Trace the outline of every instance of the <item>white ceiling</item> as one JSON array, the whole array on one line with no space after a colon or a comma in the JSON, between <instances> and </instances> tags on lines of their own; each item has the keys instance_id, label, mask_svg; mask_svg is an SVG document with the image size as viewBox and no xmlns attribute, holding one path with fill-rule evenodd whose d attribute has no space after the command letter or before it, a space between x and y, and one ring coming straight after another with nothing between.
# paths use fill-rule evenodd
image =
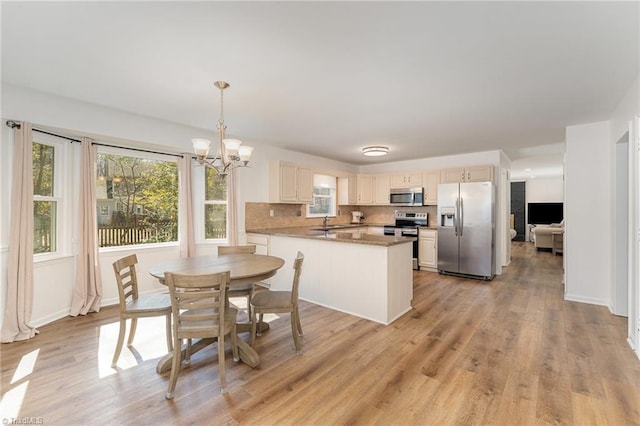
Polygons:
<instances>
[{"instance_id":1,"label":"white ceiling","mask_svg":"<svg viewBox=\"0 0 640 426\"><path fill-rule=\"evenodd\" d=\"M500 149L524 169L528 158L546 158L561 161L565 126L608 119L639 73L639 2L151 2L124 3L98 2L2 2L2 81L113 108L214 131L219 112L219 95L212 82L225 79L232 85L225 93L225 119L228 137L237 137L259 149L262 143L356 164L365 164ZM362 147L373 144L389 145L391 152L387 157L371 159L361 156Z\"/></svg>"}]
</instances>

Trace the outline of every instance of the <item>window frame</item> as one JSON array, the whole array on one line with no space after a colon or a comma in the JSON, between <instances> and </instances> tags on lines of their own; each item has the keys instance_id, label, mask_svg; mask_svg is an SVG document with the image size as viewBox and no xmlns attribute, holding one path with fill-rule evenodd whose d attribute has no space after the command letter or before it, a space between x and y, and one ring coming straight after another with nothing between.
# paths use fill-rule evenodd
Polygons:
<instances>
[{"instance_id":1,"label":"window frame","mask_svg":"<svg viewBox=\"0 0 640 426\"><path fill-rule=\"evenodd\" d=\"M227 201L217 200L206 200L206 167L192 162L193 189L194 233L194 240L196 244L213 244L217 245L229 242L229 189L227 180ZM206 205L226 205L226 225L225 238L211 239L205 238L205 213Z\"/></svg>"},{"instance_id":2,"label":"window frame","mask_svg":"<svg viewBox=\"0 0 640 426\"><path fill-rule=\"evenodd\" d=\"M322 218L326 216L329 217L337 217L338 203L337 193L338 179L336 176L319 173L314 173L313 176L314 181L313 186L313 194L314 202L306 204L306 218ZM321 176L326 177L333 178L333 185L329 188L333 191L332 194L327 196L323 195L316 195L315 189L317 188L315 181L315 176ZM333 199L332 210L329 214L322 213L311 213L310 208L315 205L315 201L316 197L321 198L328 198Z\"/></svg>"},{"instance_id":3,"label":"window frame","mask_svg":"<svg viewBox=\"0 0 640 426\"><path fill-rule=\"evenodd\" d=\"M124 147L120 148L112 146L99 145L97 155L104 154L108 154L129 157L135 157L145 159L172 162L176 162L176 172L179 180L179 171L178 156L174 157L170 155L166 155L140 151L133 149L128 149ZM99 253L105 253L123 251L129 251L132 249L154 248L180 246L180 222L181 218L180 203L180 188L178 183L178 219L178 235L175 241L149 243L125 245L102 247L98 247ZM114 206L114 211L116 210L118 202Z\"/></svg>"},{"instance_id":4,"label":"window frame","mask_svg":"<svg viewBox=\"0 0 640 426\"><path fill-rule=\"evenodd\" d=\"M52 189L54 194L50 196L33 195L32 206L39 201L55 201L55 236L56 246L55 250L44 253L33 253L33 259L34 263L47 261L71 256L71 245L73 225L77 216L77 209L72 208L76 205L73 200L78 199L75 195L77 184L73 186L72 182L77 181L73 176L76 160L73 154L72 142L55 136L33 131L32 136L32 144L39 144L54 147L54 160L53 165L54 169Z\"/></svg>"}]
</instances>

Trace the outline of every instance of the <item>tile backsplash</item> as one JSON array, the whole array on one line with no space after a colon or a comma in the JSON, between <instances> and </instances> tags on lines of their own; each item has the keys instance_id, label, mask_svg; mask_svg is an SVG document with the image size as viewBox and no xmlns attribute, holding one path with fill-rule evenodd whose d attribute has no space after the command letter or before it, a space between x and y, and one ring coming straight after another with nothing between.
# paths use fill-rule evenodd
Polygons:
<instances>
[{"instance_id":1,"label":"tile backsplash","mask_svg":"<svg viewBox=\"0 0 640 426\"><path fill-rule=\"evenodd\" d=\"M246 202L245 207L245 229L247 230L310 226L322 225L322 218L306 218L306 204L286 204ZM429 212L429 226L436 226L436 206L410 207L401 208L392 206L358 206L344 205L338 207L339 215L330 218L330 224L348 224L351 220L351 211L363 211L365 219L363 223L379 225L394 223L394 210L417 212ZM273 217L269 214L273 210Z\"/></svg>"}]
</instances>

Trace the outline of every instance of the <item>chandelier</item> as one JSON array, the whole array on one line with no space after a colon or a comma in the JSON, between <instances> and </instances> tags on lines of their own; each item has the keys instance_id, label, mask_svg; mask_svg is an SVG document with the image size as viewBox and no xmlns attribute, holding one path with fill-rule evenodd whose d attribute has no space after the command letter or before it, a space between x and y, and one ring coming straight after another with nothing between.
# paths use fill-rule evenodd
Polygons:
<instances>
[{"instance_id":1,"label":"chandelier","mask_svg":"<svg viewBox=\"0 0 640 426\"><path fill-rule=\"evenodd\" d=\"M213 84L220 90L220 117L217 124L218 134L218 145L216 155L212 157L208 157L209 149L211 144L211 140L196 138L192 139L193 148L199 164L215 169L216 173L223 176L228 174L230 170L239 167L247 167L252 153L253 148L249 146L244 146L239 139L225 139L225 131L227 127L224 123L223 100L224 89L229 88L229 83L222 81L217 81Z\"/></svg>"}]
</instances>

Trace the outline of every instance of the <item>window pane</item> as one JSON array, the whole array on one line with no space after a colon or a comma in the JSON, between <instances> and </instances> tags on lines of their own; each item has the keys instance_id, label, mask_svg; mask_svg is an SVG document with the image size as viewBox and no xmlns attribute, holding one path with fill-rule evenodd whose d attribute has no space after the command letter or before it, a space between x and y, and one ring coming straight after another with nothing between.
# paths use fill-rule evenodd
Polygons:
<instances>
[{"instance_id":1,"label":"window pane","mask_svg":"<svg viewBox=\"0 0 640 426\"><path fill-rule=\"evenodd\" d=\"M34 201L34 230L33 253L35 254L56 252L56 211L57 203L54 201Z\"/></svg>"},{"instance_id":2,"label":"window pane","mask_svg":"<svg viewBox=\"0 0 640 426\"><path fill-rule=\"evenodd\" d=\"M152 159L100 153L98 157L98 171L96 191L98 218L98 234L100 247L116 246L177 241L178 227L178 184L177 163L172 161L164 161Z\"/></svg>"},{"instance_id":3,"label":"window pane","mask_svg":"<svg viewBox=\"0 0 640 426\"><path fill-rule=\"evenodd\" d=\"M332 206L333 198L321 198L316 196L314 199L314 204L309 206L309 213L312 214L329 215L333 215Z\"/></svg>"},{"instance_id":4,"label":"window pane","mask_svg":"<svg viewBox=\"0 0 640 426\"><path fill-rule=\"evenodd\" d=\"M55 147L34 142L32 146L33 176L34 195L45 196L53 196L54 168L54 148Z\"/></svg>"},{"instance_id":5,"label":"window pane","mask_svg":"<svg viewBox=\"0 0 640 426\"><path fill-rule=\"evenodd\" d=\"M205 170L206 177L205 194L205 200L209 201L214 200L227 201L227 193L226 176L221 176L216 173L214 169L207 167Z\"/></svg>"},{"instance_id":6,"label":"window pane","mask_svg":"<svg viewBox=\"0 0 640 426\"><path fill-rule=\"evenodd\" d=\"M226 204L208 204L204 206L205 208L205 239L211 239L226 238L226 216L227 208Z\"/></svg>"},{"instance_id":7,"label":"window pane","mask_svg":"<svg viewBox=\"0 0 640 426\"><path fill-rule=\"evenodd\" d=\"M314 174L314 183L313 194L314 198L312 204L307 204L307 217L336 216L336 177L333 176Z\"/></svg>"}]
</instances>

